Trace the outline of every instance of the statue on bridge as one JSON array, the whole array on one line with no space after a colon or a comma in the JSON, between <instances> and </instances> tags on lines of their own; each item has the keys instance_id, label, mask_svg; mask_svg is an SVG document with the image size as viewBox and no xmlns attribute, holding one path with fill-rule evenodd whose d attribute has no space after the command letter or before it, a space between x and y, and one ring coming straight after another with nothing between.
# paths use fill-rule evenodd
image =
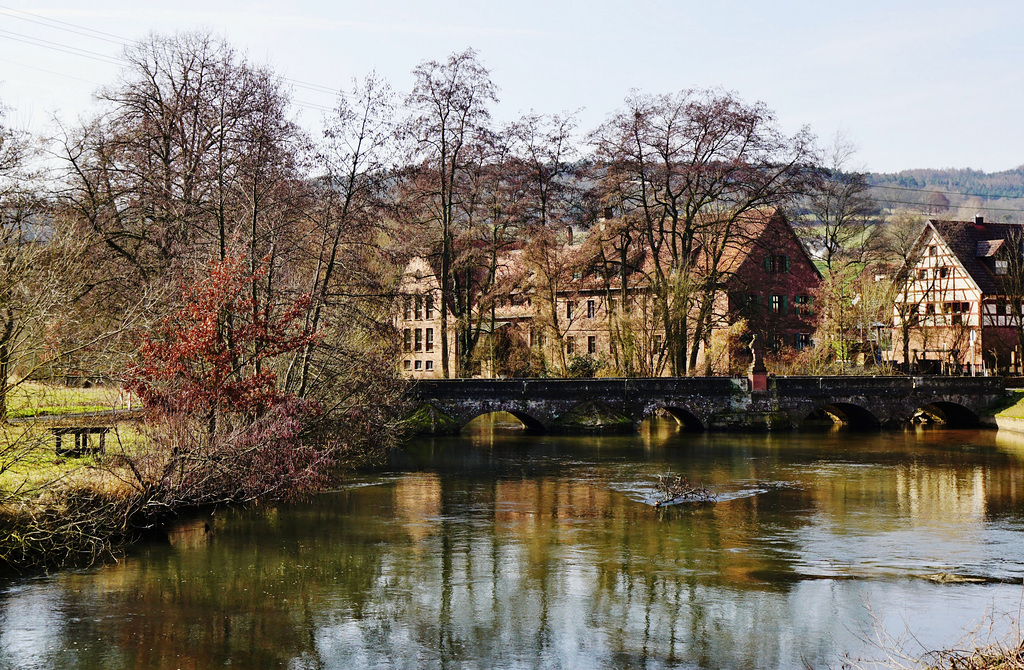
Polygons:
<instances>
[{"instance_id":1,"label":"statue on bridge","mask_svg":"<svg viewBox=\"0 0 1024 670\"><path fill-rule=\"evenodd\" d=\"M751 389L754 391L767 391L767 372L764 362L764 347L762 341L755 332L751 338L749 347L751 352L752 360L752 365L750 369L749 376L751 383Z\"/></svg>"}]
</instances>

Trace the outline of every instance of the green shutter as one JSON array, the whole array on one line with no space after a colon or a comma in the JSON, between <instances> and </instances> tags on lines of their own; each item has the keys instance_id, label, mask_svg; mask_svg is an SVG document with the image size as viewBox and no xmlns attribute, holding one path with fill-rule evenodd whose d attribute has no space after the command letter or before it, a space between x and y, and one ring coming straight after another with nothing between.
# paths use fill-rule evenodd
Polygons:
<instances>
[{"instance_id":1,"label":"green shutter","mask_svg":"<svg viewBox=\"0 0 1024 670\"><path fill-rule=\"evenodd\" d=\"M789 274L790 268L790 262L789 257L787 254L785 257L785 272Z\"/></svg>"},{"instance_id":2,"label":"green shutter","mask_svg":"<svg viewBox=\"0 0 1024 670\"><path fill-rule=\"evenodd\" d=\"M787 311L787 296L782 294L781 298L782 302L781 307L781 313L786 315Z\"/></svg>"},{"instance_id":3,"label":"green shutter","mask_svg":"<svg viewBox=\"0 0 1024 670\"><path fill-rule=\"evenodd\" d=\"M770 255L765 257L764 262L765 272L770 271Z\"/></svg>"}]
</instances>

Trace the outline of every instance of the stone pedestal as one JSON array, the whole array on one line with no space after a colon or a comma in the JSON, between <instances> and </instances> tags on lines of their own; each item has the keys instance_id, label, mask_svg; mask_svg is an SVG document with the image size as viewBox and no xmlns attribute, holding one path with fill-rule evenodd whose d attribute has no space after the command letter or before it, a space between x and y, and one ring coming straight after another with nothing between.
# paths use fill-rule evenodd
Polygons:
<instances>
[{"instance_id":1,"label":"stone pedestal","mask_svg":"<svg viewBox=\"0 0 1024 670\"><path fill-rule=\"evenodd\" d=\"M763 347L756 333L752 338L750 345L752 357L752 364L748 373L751 384L751 390L754 392L762 392L767 391L767 371L763 359Z\"/></svg>"}]
</instances>

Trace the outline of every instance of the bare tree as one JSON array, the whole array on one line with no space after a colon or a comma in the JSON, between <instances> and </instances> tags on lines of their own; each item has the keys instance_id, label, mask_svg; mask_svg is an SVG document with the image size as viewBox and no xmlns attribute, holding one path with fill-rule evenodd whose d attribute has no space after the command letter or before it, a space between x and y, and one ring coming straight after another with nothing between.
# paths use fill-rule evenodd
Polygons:
<instances>
[{"instance_id":1,"label":"bare tree","mask_svg":"<svg viewBox=\"0 0 1024 670\"><path fill-rule=\"evenodd\" d=\"M490 73L478 60L475 50L469 49L461 53L453 54L445 61L425 61L413 70L416 81L406 103L412 114L407 127L415 146L413 160L425 169L418 181L423 206L419 212L420 220L428 224L436 246L437 270L440 287L440 329L442 369L445 378L452 375L449 362L449 340L450 316L455 318L456 340L468 342L467 332L470 316L459 300L454 281L459 204L464 195L460 187L469 147L480 132L487 128L490 118L489 105L497 100L497 89L490 79ZM472 352L459 349L460 365L467 365ZM455 372L464 375L467 371L460 366Z\"/></svg>"},{"instance_id":2,"label":"bare tree","mask_svg":"<svg viewBox=\"0 0 1024 670\"><path fill-rule=\"evenodd\" d=\"M0 108L0 420L6 420L10 391L83 343L74 343L63 337L62 328L73 328L70 318L72 307L82 289L78 271L84 249L68 220L44 193L44 175L32 167L34 153L29 137L5 125Z\"/></svg>"},{"instance_id":3,"label":"bare tree","mask_svg":"<svg viewBox=\"0 0 1024 670\"><path fill-rule=\"evenodd\" d=\"M821 254L829 275L840 265L861 260L868 230L874 223L875 206L869 195L869 187L864 174L850 170L850 163L856 151L855 146L841 134L837 134L832 144L818 159L820 165L807 200L807 207L815 219L815 226L811 235L804 237L816 251Z\"/></svg>"},{"instance_id":4,"label":"bare tree","mask_svg":"<svg viewBox=\"0 0 1024 670\"><path fill-rule=\"evenodd\" d=\"M91 121L65 136L62 150L68 170L66 199L108 251L113 262L130 271L125 286L149 282L170 270L187 274L210 258L225 258L237 245L254 261L275 250L289 205L280 198L289 195L286 185L297 180L303 139L294 123L288 119L288 99L273 72L247 64L231 47L203 33L184 33L168 37L155 35L126 49L124 57L128 63L117 84L100 90L97 97L105 109Z\"/></svg>"},{"instance_id":5,"label":"bare tree","mask_svg":"<svg viewBox=\"0 0 1024 670\"><path fill-rule=\"evenodd\" d=\"M804 189L811 160L811 137L806 130L787 138L777 129L772 112L763 104L746 105L733 94L717 90L687 90L674 94L655 96L636 93L592 136L604 174L602 178L605 193L615 193L638 228L651 255L652 275L649 280L663 325L672 374L680 375L693 368L711 327L716 295L727 277L722 261L730 247L741 242L744 219L756 210L784 204Z\"/></svg>"},{"instance_id":6,"label":"bare tree","mask_svg":"<svg viewBox=\"0 0 1024 670\"><path fill-rule=\"evenodd\" d=\"M531 204L528 219L531 223L545 227L560 222L564 223L572 220L574 211L578 208L579 193L574 178L577 172L578 151L573 141L576 124L575 115L542 115L530 113L511 126L511 132L518 144L526 179L527 192Z\"/></svg>"},{"instance_id":7,"label":"bare tree","mask_svg":"<svg viewBox=\"0 0 1024 670\"><path fill-rule=\"evenodd\" d=\"M914 286L919 279L915 272L915 268L922 255L922 250L918 242L925 226L923 216L903 210L891 216L884 226L877 228L868 243L871 261L889 275L889 288L888 301L893 307L894 328L898 328L903 355L903 367L906 372L910 370L910 345L911 335L915 328L920 328L925 316L922 309L932 287L925 285Z\"/></svg>"},{"instance_id":8,"label":"bare tree","mask_svg":"<svg viewBox=\"0 0 1024 670\"><path fill-rule=\"evenodd\" d=\"M311 392L319 398L341 387L351 392L351 385L376 378L366 371L387 348L370 344L375 340L382 343L390 340L384 324L390 321L389 302L386 298L387 270L395 265L385 248L384 200L395 150L394 95L390 87L373 74L339 95L337 107L327 120L324 143L319 153L322 176L317 180L313 200L299 225L302 232L294 256L303 260L293 271L298 274L297 285L311 297L311 306L306 315L306 323L311 332L320 332L326 322L330 335L307 343L291 358L285 378L285 387L304 397ZM344 399L327 400L330 405L340 402L345 407L355 396L346 394Z\"/></svg>"}]
</instances>

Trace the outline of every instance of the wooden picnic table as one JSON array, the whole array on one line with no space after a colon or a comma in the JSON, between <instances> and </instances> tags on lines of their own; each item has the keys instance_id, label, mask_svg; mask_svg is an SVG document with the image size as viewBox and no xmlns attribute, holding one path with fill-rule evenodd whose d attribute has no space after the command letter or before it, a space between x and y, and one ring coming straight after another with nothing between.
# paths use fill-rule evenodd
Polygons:
<instances>
[{"instance_id":1,"label":"wooden picnic table","mask_svg":"<svg viewBox=\"0 0 1024 670\"><path fill-rule=\"evenodd\" d=\"M55 447L57 456L80 456L86 453L103 453L105 449L105 436L111 430L111 426L62 426L49 428L55 439ZM75 445L73 449L64 449L62 445L63 435L74 435ZM99 434L99 445L95 448L90 445L90 435Z\"/></svg>"}]
</instances>

